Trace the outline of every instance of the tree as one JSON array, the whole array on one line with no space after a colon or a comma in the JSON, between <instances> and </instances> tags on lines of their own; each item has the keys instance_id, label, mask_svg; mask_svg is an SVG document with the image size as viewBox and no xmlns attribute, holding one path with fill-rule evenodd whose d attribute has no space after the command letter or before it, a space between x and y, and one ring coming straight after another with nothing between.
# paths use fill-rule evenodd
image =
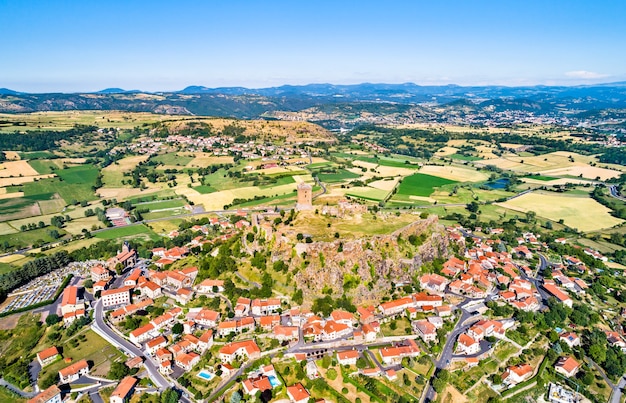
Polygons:
<instances>
[{"instance_id":1,"label":"tree","mask_svg":"<svg viewBox=\"0 0 626 403\"><path fill-rule=\"evenodd\" d=\"M184 329L183 325L180 323L176 323L172 328L172 333L177 334L179 334L183 333Z\"/></svg>"},{"instance_id":2,"label":"tree","mask_svg":"<svg viewBox=\"0 0 626 403\"><path fill-rule=\"evenodd\" d=\"M49 314L46 318L46 324L49 326L51 326L61 321L61 318L56 314Z\"/></svg>"},{"instance_id":3,"label":"tree","mask_svg":"<svg viewBox=\"0 0 626 403\"><path fill-rule=\"evenodd\" d=\"M589 355L596 363L601 364L605 362L606 358L607 351L605 347L602 345L598 344L594 344L589 347Z\"/></svg>"},{"instance_id":4,"label":"tree","mask_svg":"<svg viewBox=\"0 0 626 403\"><path fill-rule=\"evenodd\" d=\"M178 394L174 389L170 388L167 388L161 395L161 403L177 403L179 398Z\"/></svg>"},{"instance_id":5,"label":"tree","mask_svg":"<svg viewBox=\"0 0 626 403\"><path fill-rule=\"evenodd\" d=\"M366 361L363 357L359 357L357 360L356 364L357 368L362 369L363 369L367 367L367 363Z\"/></svg>"},{"instance_id":6,"label":"tree","mask_svg":"<svg viewBox=\"0 0 626 403\"><path fill-rule=\"evenodd\" d=\"M582 382L586 385L590 385L594 383L595 378L592 372L590 371L586 371L582 377Z\"/></svg>"},{"instance_id":7,"label":"tree","mask_svg":"<svg viewBox=\"0 0 626 403\"><path fill-rule=\"evenodd\" d=\"M480 205L475 201L473 201L467 205L467 210L473 213L477 213L479 211Z\"/></svg>"},{"instance_id":8,"label":"tree","mask_svg":"<svg viewBox=\"0 0 626 403\"><path fill-rule=\"evenodd\" d=\"M231 403L239 403L241 400L241 394L238 392L240 391L236 391L231 395L230 402Z\"/></svg>"},{"instance_id":9,"label":"tree","mask_svg":"<svg viewBox=\"0 0 626 403\"><path fill-rule=\"evenodd\" d=\"M58 372L54 372L49 374L44 378L43 378L40 385L42 389L46 389L51 386L57 383L58 381Z\"/></svg>"},{"instance_id":10,"label":"tree","mask_svg":"<svg viewBox=\"0 0 626 403\"><path fill-rule=\"evenodd\" d=\"M120 362L113 362L111 365L109 370L107 374L107 378L112 379L121 379L130 374L130 370L124 363Z\"/></svg>"},{"instance_id":11,"label":"tree","mask_svg":"<svg viewBox=\"0 0 626 403\"><path fill-rule=\"evenodd\" d=\"M93 280L89 279L85 280L85 281L83 285L86 288L92 288L94 283L93 284Z\"/></svg>"}]
</instances>

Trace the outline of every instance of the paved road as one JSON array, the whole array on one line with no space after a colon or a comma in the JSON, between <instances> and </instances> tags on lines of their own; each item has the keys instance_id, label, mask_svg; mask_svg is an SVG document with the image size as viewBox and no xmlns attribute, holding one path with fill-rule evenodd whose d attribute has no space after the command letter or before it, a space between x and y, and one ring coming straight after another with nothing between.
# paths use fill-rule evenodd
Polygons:
<instances>
[{"instance_id":1,"label":"paved road","mask_svg":"<svg viewBox=\"0 0 626 403\"><path fill-rule=\"evenodd\" d=\"M452 332L448 334L444 348L438 360L435 360L435 367L436 369L426 386L427 390L425 397L425 402L431 402L435 400L436 393L431 384L438 371L444 369L448 366L453 355L454 344L459 336L472 326L476 322L471 319L479 315L474 315L463 308L463 305L470 299L466 299L463 303L459 304L461 311L461 316Z\"/></svg>"},{"instance_id":2,"label":"paved road","mask_svg":"<svg viewBox=\"0 0 626 403\"><path fill-rule=\"evenodd\" d=\"M3 386L24 398L28 398L29 399L33 397L38 393L34 392L25 392L2 378L0 378L0 386Z\"/></svg>"},{"instance_id":3,"label":"paved road","mask_svg":"<svg viewBox=\"0 0 626 403\"><path fill-rule=\"evenodd\" d=\"M617 186L613 185L610 185L609 187L610 195L613 197L626 202L626 198L621 196L620 195L617 190Z\"/></svg>"},{"instance_id":4,"label":"paved road","mask_svg":"<svg viewBox=\"0 0 626 403\"><path fill-rule=\"evenodd\" d=\"M245 282L251 285L256 288L261 288L261 284L260 283L249 280L244 277L237 271L236 273L235 271L235 275L244 282Z\"/></svg>"},{"instance_id":5,"label":"paved road","mask_svg":"<svg viewBox=\"0 0 626 403\"><path fill-rule=\"evenodd\" d=\"M610 403L621 403L622 389L626 388L626 377L621 377L623 378L620 378L619 382L616 388L614 388Z\"/></svg>"},{"instance_id":6,"label":"paved road","mask_svg":"<svg viewBox=\"0 0 626 403\"><path fill-rule=\"evenodd\" d=\"M95 304L94 309L94 321L91 328L99 334L104 334L109 342L130 356L142 356L144 355L142 351L134 345L113 331L104 320L102 301L98 300ZM153 383L161 390L168 388L170 384L158 370L156 366L149 357L145 358L144 365Z\"/></svg>"}]
</instances>

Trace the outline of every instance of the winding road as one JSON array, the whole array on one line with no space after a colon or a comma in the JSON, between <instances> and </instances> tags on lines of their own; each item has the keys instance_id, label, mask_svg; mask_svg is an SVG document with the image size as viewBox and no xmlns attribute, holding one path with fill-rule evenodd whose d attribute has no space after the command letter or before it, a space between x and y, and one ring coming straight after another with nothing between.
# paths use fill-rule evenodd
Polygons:
<instances>
[{"instance_id":1,"label":"winding road","mask_svg":"<svg viewBox=\"0 0 626 403\"><path fill-rule=\"evenodd\" d=\"M94 306L94 321L91 326L93 330L111 344L122 351L126 354L131 357L144 355L140 349L125 339L116 332L110 328L104 319L103 309L101 300L98 300ZM145 358L144 365L152 381L161 391L171 386L171 383L166 380L149 357Z\"/></svg>"}]
</instances>

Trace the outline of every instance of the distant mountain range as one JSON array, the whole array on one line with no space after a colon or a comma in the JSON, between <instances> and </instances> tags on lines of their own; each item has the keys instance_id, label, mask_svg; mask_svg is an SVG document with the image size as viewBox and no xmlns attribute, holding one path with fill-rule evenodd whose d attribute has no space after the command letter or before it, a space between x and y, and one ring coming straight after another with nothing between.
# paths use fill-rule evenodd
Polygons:
<instances>
[{"instance_id":1,"label":"distant mountain range","mask_svg":"<svg viewBox=\"0 0 626 403\"><path fill-rule=\"evenodd\" d=\"M626 109L626 82L573 86L533 86L517 87L495 86L460 86L456 85L424 86L411 83L397 84L377 84L367 83L351 85L318 84L300 85L285 85L277 87L254 89L239 87L210 88L201 86L190 86L180 91L166 92L147 92L117 88L109 88L93 93L64 93L32 94L19 92L4 88L0 89L0 112L18 113L57 110L124 110L128 111L256 118L281 111L286 112L295 112L314 107L352 105L366 103L370 104L417 105L428 107L453 103L464 108L477 108L483 111L517 110L542 114L572 114L595 110L616 109Z\"/></svg>"}]
</instances>

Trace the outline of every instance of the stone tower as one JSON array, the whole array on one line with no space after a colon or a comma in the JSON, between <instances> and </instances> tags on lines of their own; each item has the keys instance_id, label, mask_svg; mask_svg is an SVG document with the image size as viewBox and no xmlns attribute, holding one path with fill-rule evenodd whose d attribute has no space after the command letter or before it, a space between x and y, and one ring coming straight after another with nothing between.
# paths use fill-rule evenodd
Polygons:
<instances>
[{"instance_id":1,"label":"stone tower","mask_svg":"<svg viewBox=\"0 0 626 403\"><path fill-rule=\"evenodd\" d=\"M296 210L300 211L305 210L312 210L312 186L302 182L297 187L297 199Z\"/></svg>"}]
</instances>

